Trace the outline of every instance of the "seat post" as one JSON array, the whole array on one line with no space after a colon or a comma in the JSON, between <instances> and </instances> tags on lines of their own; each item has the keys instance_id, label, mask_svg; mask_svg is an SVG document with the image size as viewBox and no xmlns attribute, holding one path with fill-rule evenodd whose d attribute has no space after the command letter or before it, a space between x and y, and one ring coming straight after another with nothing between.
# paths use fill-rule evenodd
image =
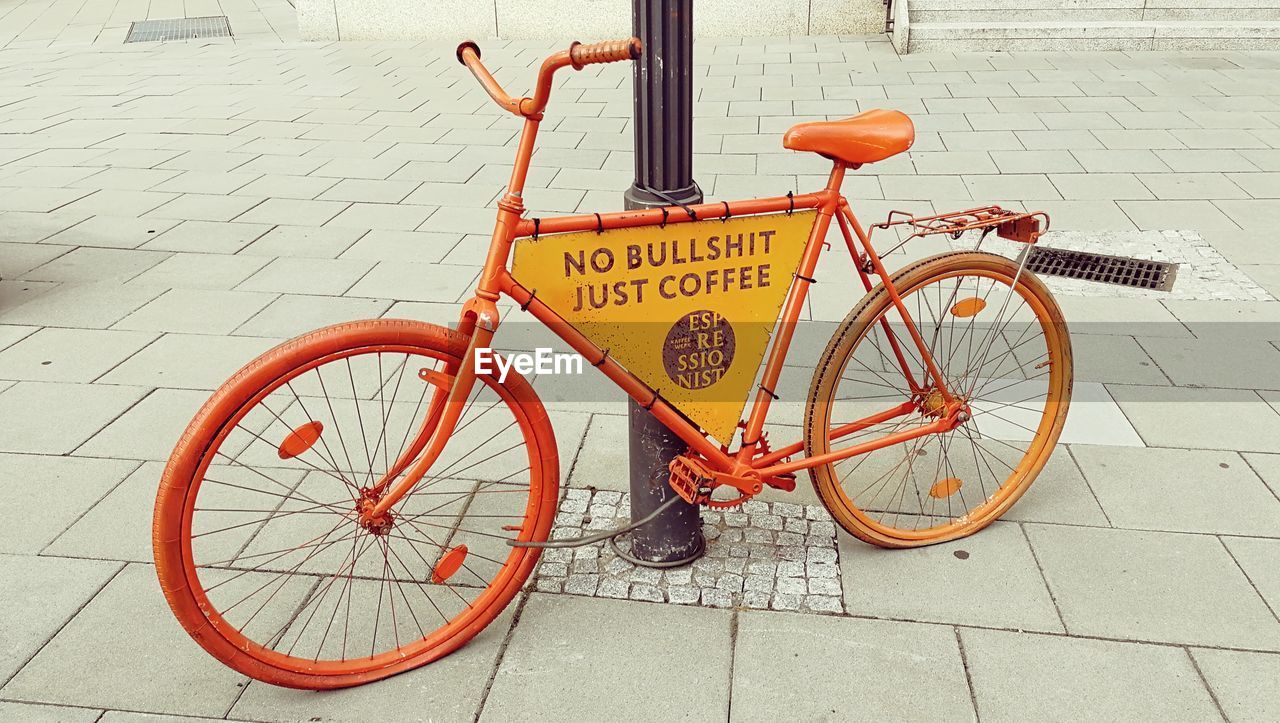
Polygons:
<instances>
[{"instance_id":1,"label":"seat post","mask_svg":"<svg viewBox=\"0 0 1280 723\"><path fill-rule=\"evenodd\" d=\"M833 165L826 188L831 191L838 193L840 192L847 165L838 159L833 159Z\"/></svg>"}]
</instances>

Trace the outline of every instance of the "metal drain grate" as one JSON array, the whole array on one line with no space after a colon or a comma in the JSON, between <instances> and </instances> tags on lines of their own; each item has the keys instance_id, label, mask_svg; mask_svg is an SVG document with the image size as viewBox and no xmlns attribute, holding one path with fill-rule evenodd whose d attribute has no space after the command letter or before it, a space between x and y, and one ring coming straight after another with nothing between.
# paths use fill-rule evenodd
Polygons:
<instances>
[{"instance_id":1,"label":"metal drain grate","mask_svg":"<svg viewBox=\"0 0 1280 723\"><path fill-rule=\"evenodd\" d=\"M1171 291L1176 276L1177 264L1128 257L1124 257L1036 246L1029 246L1025 252L1027 269L1035 273L1143 289L1163 291Z\"/></svg>"},{"instance_id":2,"label":"metal drain grate","mask_svg":"<svg viewBox=\"0 0 1280 723\"><path fill-rule=\"evenodd\" d=\"M209 17L161 19L136 21L131 24L125 43L168 41L228 37L232 36L227 16L211 16Z\"/></svg>"}]
</instances>

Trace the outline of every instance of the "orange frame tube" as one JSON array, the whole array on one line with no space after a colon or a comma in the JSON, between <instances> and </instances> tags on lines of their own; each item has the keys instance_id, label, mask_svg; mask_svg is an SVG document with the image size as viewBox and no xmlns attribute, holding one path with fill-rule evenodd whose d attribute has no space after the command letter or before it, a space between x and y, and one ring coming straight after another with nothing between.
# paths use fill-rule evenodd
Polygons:
<instances>
[{"instance_id":1,"label":"orange frame tube","mask_svg":"<svg viewBox=\"0 0 1280 723\"><path fill-rule=\"evenodd\" d=\"M736 468L749 467L772 399L764 390L758 390L744 434L753 436L756 442L745 444L731 457L645 383L634 376L519 283L506 268L515 239L537 233L554 233L676 224L725 215L726 203L698 204L688 208L644 209L605 214L564 216L537 220L523 219L516 222L513 234L493 239L503 245L492 249L478 288L508 295L668 427L717 470L726 473ZM825 189L816 193L728 202L727 212L732 216L782 212L798 209L816 209L818 213L803 252L798 272L789 288L780 316L782 328L771 343L762 384L770 388L776 384L810 283L800 277L812 277L833 215L838 211L841 199L839 190L845 171L843 163L834 166Z\"/></svg>"},{"instance_id":2,"label":"orange frame tube","mask_svg":"<svg viewBox=\"0 0 1280 723\"><path fill-rule=\"evenodd\" d=\"M511 247L518 238L541 234L638 227L682 223L725 215L726 202L660 209L645 209L595 215L573 215L534 220L519 218L510 234L496 239L503 246L493 249L479 288L509 296L631 397L645 407L720 473L753 468L766 478L854 456L954 427L954 421L946 418L816 457L778 464L782 460L803 451L803 443L795 443L756 458L755 454L773 396L758 387L743 433L743 443L734 454L727 453L643 381L634 376L514 278L507 268ZM796 209L816 209L818 213L780 314L781 327L770 345L760 386L771 388L777 383L810 283L804 278L813 276L832 218L837 218L855 261L859 260L846 226L847 201L838 193L846 167L836 162L825 189L815 193L727 202L728 213L733 216L783 212ZM895 407L846 424L831 432L834 440L916 410L914 401L905 401ZM881 279L888 275L855 219L852 225ZM897 304L925 357L929 358L924 342L899 297ZM918 387L899 349L898 360L913 389ZM865 287L872 287L866 273L859 268Z\"/></svg>"},{"instance_id":3,"label":"orange frame tube","mask_svg":"<svg viewBox=\"0 0 1280 723\"><path fill-rule=\"evenodd\" d=\"M473 298L464 305L458 329L472 337L464 359L444 372L455 376L450 390L437 389L415 440L374 487L380 500L367 514L378 516L386 512L423 478L444 447L475 381L472 357L478 341L488 343L499 324L497 302L503 294L513 299L676 434L717 472L740 474L752 469L764 479L847 458L955 427L951 417L814 457L788 462L780 461L803 451L802 442L756 457L773 394L769 390L777 384L821 251L834 216L856 263L865 259L881 279L921 353L929 375L948 403L953 401L925 343L864 231L840 192L847 165L835 160L825 189L812 193L707 204L525 220L522 195L540 120L550 92L552 74L561 67L578 64L572 59L576 48L553 55L543 63L533 97L513 98L505 92L480 61L474 43L459 46L458 56L502 108L525 119L506 194L498 202L498 212L488 254ZM781 327L770 344L762 378L745 425L740 448L730 455L649 386L634 376L512 277L508 267L514 242L522 236L685 223L707 218L786 212L814 208L818 213L780 313ZM831 432L834 440L916 410L914 398L890 409L844 425ZM914 394L922 390L892 336L893 349ZM865 288L871 288L868 270L859 263L858 272ZM850 226L861 243L866 257L855 251ZM620 46L609 51L620 60L623 54Z\"/></svg>"}]
</instances>

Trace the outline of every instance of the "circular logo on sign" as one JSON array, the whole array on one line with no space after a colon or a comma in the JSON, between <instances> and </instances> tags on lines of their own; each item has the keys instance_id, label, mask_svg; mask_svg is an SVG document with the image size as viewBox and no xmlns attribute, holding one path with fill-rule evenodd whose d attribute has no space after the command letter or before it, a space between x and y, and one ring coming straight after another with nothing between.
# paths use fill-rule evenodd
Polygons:
<instances>
[{"instance_id":1,"label":"circular logo on sign","mask_svg":"<svg viewBox=\"0 0 1280 723\"><path fill-rule=\"evenodd\" d=\"M696 390L708 387L719 381L731 366L735 349L735 337L732 327L726 319L717 312L706 310L700 310L689 313L678 320L669 331L663 347L663 360L665 370L670 379L682 388Z\"/></svg>"}]
</instances>

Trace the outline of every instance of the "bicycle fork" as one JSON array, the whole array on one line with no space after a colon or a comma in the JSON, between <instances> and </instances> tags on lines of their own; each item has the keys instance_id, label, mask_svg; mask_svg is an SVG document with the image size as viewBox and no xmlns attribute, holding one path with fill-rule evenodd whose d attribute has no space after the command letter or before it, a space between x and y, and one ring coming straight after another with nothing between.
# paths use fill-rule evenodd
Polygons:
<instances>
[{"instance_id":1,"label":"bicycle fork","mask_svg":"<svg viewBox=\"0 0 1280 723\"><path fill-rule=\"evenodd\" d=\"M361 523L366 526L385 524L388 510L416 486L439 457L462 415L475 382L475 356L478 349L488 347L500 321L495 302L499 297L493 282L508 261L516 225L524 211L521 195L541 114L527 118L521 135L520 146L507 191L498 203L499 210L488 257L474 296L464 307L458 331L470 340L458 365L446 364L443 373L427 370L422 371L423 381L438 386L414 441L380 480L365 493L361 505ZM404 472L404 477L392 484Z\"/></svg>"},{"instance_id":2,"label":"bicycle fork","mask_svg":"<svg viewBox=\"0 0 1280 723\"><path fill-rule=\"evenodd\" d=\"M456 366L448 363L443 372L425 369L420 373L424 381L438 386L413 442L378 482L363 493L360 510L361 524L368 526L385 524L389 510L417 485L439 458L465 410L468 400L476 382L475 357L478 349L488 347L496 329L496 314L488 316L482 311L477 322L473 322L467 348Z\"/></svg>"}]
</instances>

